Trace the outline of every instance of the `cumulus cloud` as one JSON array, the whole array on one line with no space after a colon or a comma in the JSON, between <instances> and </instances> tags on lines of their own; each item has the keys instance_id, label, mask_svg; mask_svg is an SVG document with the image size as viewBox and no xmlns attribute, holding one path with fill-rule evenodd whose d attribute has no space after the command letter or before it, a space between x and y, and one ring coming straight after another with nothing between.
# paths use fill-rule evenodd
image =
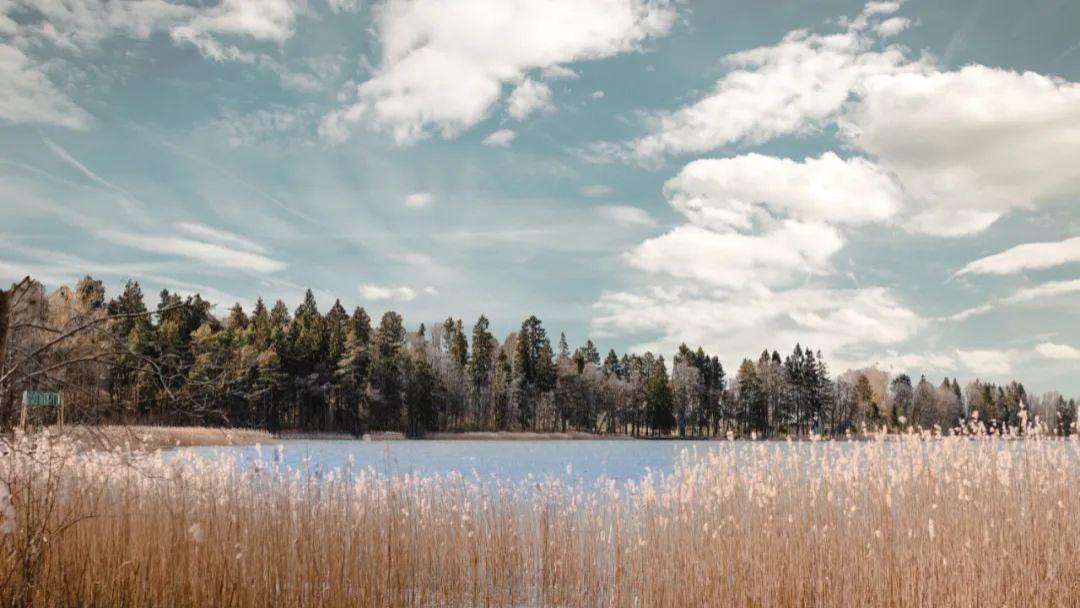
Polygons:
<instances>
[{"instance_id":1,"label":"cumulus cloud","mask_svg":"<svg viewBox=\"0 0 1080 608\"><path fill-rule=\"evenodd\" d=\"M528 0L468 0L451 4L439 0L390 0L374 7L375 29L382 47L382 61L371 78L357 87L355 101L326 115L319 132L331 142L347 138L350 125L363 121L377 130L389 132L398 144L407 144L436 133L450 138L484 119L502 96L505 85L524 82L531 71L545 72L578 61L603 58L640 48L649 38L665 35L674 23L675 12L668 0L560 0L538 3Z\"/></svg>"},{"instance_id":2,"label":"cumulus cloud","mask_svg":"<svg viewBox=\"0 0 1080 608\"><path fill-rule=\"evenodd\" d=\"M895 177L902 194L904 225L914 231L948 238L979 233L1010 211L1075 200L1080 192L1080 85L1052 76L973 65L957 70L945 70L930 55L915 56L908 48L884 41L910 26L908 18L892 16L900 4L870 2L857 18L841 20L842 32L824 35L801 29L790 33L777 44L735 53L723 59L728 72L700 99L674 111L650 114L649 133L629 143L600 142L581 150L586 160L654 160L664 156L711 150L734 144L759 143L782 136L805 133L836 125L843 142Z\"/></svg>"},{"instance_id":3,"label":"cumulus cloud","mask_svg":"<svg viewBox=\"0 0 1080 608\"><path fill-rule=\"evenodd\" d=\"M507 102L507 111L514 118L521 120L535 112L549 111L553 109L551 101L551 88L545 83L536 81L530 78L526 78L516 86L510 95Z\"/></svg>"},{"instance_id":4,"label":"cumulus cloud","mask_svg":"<svg viewBox=\"0 0 1080 608\"><path fill-rule=\"evenodd\" d=\"M221 42L220 37L243 36L262 41L282 42L292 37L295 30L295 5L289 0L222 0L219 4L196 15L185 23L172 28L170 34L174 40L188 42L194 45L206 56L216 60L237 60L249 62L255 60L252 53L241 51L238 47Z\"/></svg>"},{"instance_id":5,"label":"cumulus cloud","mask_svg":"<svg viewBox=\"0 0 1080 608\"><path fill-rule=\"evenodd\" d=\"M859 100L842 120L847 139L898 176L916 211L916 225L921 231L946 236L979 232L1007 211L1075 199L1080 193L1080 84L1030 72L1021 73L974 65L958 70L876 75L866 78Z\"/></svg>"},{"instance_id":6,"label":"cumulus cloud","mask_svg":"<svg viewBox=\"0 0 1080 608\"><path fill-rule=\"evenodd\" d=\"M978 259L965 265L957 274L994 274L999 275L1020 273L1026 270L1047 268L1070 263L1080 262L1080 237L1074 237L1062 241L1031 243L1019 245L1000 253Z\"/></svg>"},{"instance_id":7,"label":"cumulus cloud","mask_svg":"<svg viewBox=\"0 0 1080 608\"><path fill-rule=\"evenodd\" d=\"M591 327L598 332L659 332L660 338L635 345L636 351L673 352L681 342L702 346L731 362L767 347L788 349L798 342L831 354L858 345L886 345L906 341L923 325L923 321L899 301L894 294L884 288L846 289L799 288L779 293L764 291L756 294L742 293L737 297L713 292L656 290L645 293L622 292L605 294L596 305L599 312Z\"/></svg>"},{"instance_id":8,"label":"cumulus cloud","mask_svg":"<svg viewBox=\"0 0 1080 608\"><path fill-rule=\"evenodd\" d=\"M865 28L887 13L867 11L842 32L828 35L799 30L790 33L778 44L735 53L723 58L728 71L709 92L692 104L672 112L654 115L652 132L629 144L629 155L643 160L670 154L707 151L738 142L757 143L782 135L805 132L818 127L839 115L845 104L870 76L923 69L923 62L908 59L902 47L875 48L876 36Z\"/></svg>"},{"instance_id":9,"label":"cumulus cloud","mask_svg":"<svg viewBox=\"0 0 1080 608\"><path fill-rule=\"evenodd\" d=\"M827 260L843 246L842 238L835 229L824 224L785 220L763 234L745 234L734 232L716 232L691 224L680 226L661 236L648 239L630 251L626 257L631 265L649 273L702 282L715 286L736 288L751 285L774 285L786 283L797 277L825 273Z\"/></svg>"},{"instance_id":10,"label":"cumulus cloud","mask_svg":"<svg viewBox=\"0 0 1080 608\"><path fill-rule=\"evenodd\" d=\"M407 195L404 200L405 207L416 209L426 207L434 202L434 195L429 192L418 192Z\"/></svg>"},{"instance_id":11,"label":"cumulus cloud","mask_svg":"<svg viewBox=\"0 0 1080 608\"><path fill-rule=\"evenodd\" d=\"M364 284L359 287L360 296L369 300L392 300L402 302L408 302L416 298L416 292L412 288L405 286L382 286L371 284Z\"/></svg>"},{"instance_id":12,"label":"cumulus cloud","mask_svg":"<svg viewBox=\"0 0 1080 608\"><path fill-rule=\"evenodd\" d=\"M597 207L596 213L606 219L617 224L635 226L646 226L654 224L653 218L644 210L636 207L619 205Z\"/></svg>"},{"instance_id":13,"label":"cumulus cloud","mask_svg":"<svg viewBox=\"0 0 1080 608\"><path fill-rule=\"evenodd\" d=\"M744 155L731 158L697 160L684 167L677 176L668 181L665 187L673 206L700 225L717 228L748 229L755 223L776 215L837 224L855 224L886 220L895 214L901 206L901 191L888 174L872 163L861 158L841 159L833 153L826 153L819 157L798 161L755 154Z\"/></svg>"},{"instance_id":14,"label":"cumulus cloud","mask_svg":"<svg viewBox=\"0 0 1080 608\"><path fill-rule=\"evenodd\" d=\"M1038 354L1048 359L1067 360L1080 360L1080 349L1068 345L1050 342L1044 342L1037 345L1035 349Z\"/></svg>"},{"instance_id":15,"label":"cumulus cloud","mask_svg":"<svg viewBox=\"0 0 1080 608\"><path fill-rule=\"evenodd\" d=\"M508 147L512 141L516 138L516 133L510 129L499 129L486 136L482 143L489 146L498 147Z\"/></svg>"},{"instance_id":16,"label":"cumulus cloud","mask_svg":"<svg viewBox=\"0 0 1080 608\"><path fill-rule=\"evenodd\" d=\"M53 125L83 130L90 122L90 116L65 93L53 85L40 66L18 48L10 44L0 43L0 88L0 119L17 124L38 124Z\"/></svg>"},{"instance_id":17,"label":"cumulus cloud","mask_svg":"<svg viewBox=\"0 0 1080 608\"><path fill-rule=\"evenodd\" d=\"M902 17L893 17L879 23L874 26L873 30L880 38L887 38L898 34L910 25L910 20Z\"/></svg>"},{"instance_id":18,"label":"cumulus cloud","mask_svg":"<svg viewBox=\"0 0 1080 608\"><path fill-rule=\"evenodd\" d=\"M829 258L843 247L844 238L838 226L886 220L898 210L900 193L887 174L863 159L843 160L831 153L799 162L755 154L723 159L704 159L690 163L665 184L664 191L670 203L688 222L660 236L648 239L626 254L630 264L649 273L703 282L715 286L734 288L749 285L778 286L799 278L827 273Z\"/></svg>"}]
</instances>

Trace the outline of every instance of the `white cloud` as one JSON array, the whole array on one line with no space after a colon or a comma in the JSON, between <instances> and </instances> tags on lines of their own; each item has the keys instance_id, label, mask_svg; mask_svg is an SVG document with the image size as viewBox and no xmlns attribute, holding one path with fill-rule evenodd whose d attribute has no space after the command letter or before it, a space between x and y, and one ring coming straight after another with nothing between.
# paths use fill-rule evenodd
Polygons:
<instances>
[{"instance_id":1,"label":"white cloud","mask_svg":"<svg viewBox=\"0 0 1080 608\"><path fill-rule=\"evenodd\" d=\"M327 0L329 6L334 13L359 13L363 5L362 0Z\"/></svg>"},{"instance_id":2,"label":"white cloud","mask_svg":"<svg viewBox=\"0 0 1080 608\"><path fill-rule=\"evenodd\" d=\"M1039 344L1035 348L1036 352L1045 358L1063 360L1080 360L1080 349L1067 345L1050 342L1044 342Z\"/></svg>"},{"instance_id":3,"label":"white cloud","mask_svg":"<svg viewBox=\"0 0 1080 608\"><path fill-rule=\"evenodd\" d=\"M293 35L297 4L289 0L226 0L207 6L161 0L96 0L92 2L67 0L0 0L0 34L11 39L0 43L0 119L19 124L48 124L80 129L88 125L90 117L70 96L51 83L43 67L55 58L55 48L78 56L116 34L147 40L154 32L169 31L174 41L194 44L204 55L219 60L238 60L254 62L256 54L219 41L221 37L243 37L263 41L282 42ZM283 84L292 86L311 85L300 81L301 75L282 74Z\"/></svg>"},{"instance_id":4,"label":"white cloud","mask_svg":"<svg viewBox=\"0 0 1080 608\"><path fill-rule=\"evenodd\" d=\"M908 60L902 47L893 46L874 50L875 38L864 28L884 12L867 12L839 34L822 35L800 30L789 33L779 44L735 53L723 58L728 71L707 94L695 102L674 112L656 115L651 133L630 144L630 155L639 159L648 159L670 154L707 151L740 141L757 143L782 135L806 132L836 118L852 96L870 76L922 69L922 63Z\"/></svg>"},{"instance_id":5,"label":"white cloud","mask_svg":"<svg viewBox=\"0 0 1080 608\"><path fill-rule=\"evenodd\" d=\"M822 350L830 357L852 347L866 344L885 345L903 342L913 336L924 323L917 315L902 305L892 293L882 288L844 289L799 288L780 292L742 293L735 294L680 290L654 290L648 294L606 293L595 306L601 313L593 320L592 329L603 332L660 332L660 338L636 345L633 350L673 353L680 343L703 347L720 355L728 363L766 348L789 349L796 343Z\"/></svg>"},{"instance_id":6,"label":"white cloud","mask_svg":"<svg viewBox=\"0 0 1080 608\"><path fill-rule=\"evenodd\" d=\"M607 196L613 193L613 189L609 186L602 184L594 184L583 187L581 190L582 195L593 198L599 198Z\"/></svg>"},{"instance_id":7,"label":"white cloud","mask_svg":"<svg viewBox=\"0 0 1080 608\"><path fill-rule=\"evenodd\" d=\"M704 159L690 163L665 184L664 191L671 205L690 222L640 244L627 254L629 264L646 272L723 287L780 286L798 278L828 273L828 260L844 246L844 237L836 226L887 220L898 209L900 194L890 178L871 163L859 158L843 160L830 153L800 162L754 154L724 159Z\"/></svg>"},{"instance_id":8,"label":"white cloud","mask_svg":"<svg viewBox=\"0 0 1080 608\"><path fill-rule=\"evenodd\" d=\"M86 2L66 0L11 0L7 2L0 2L0 14L28 13L40 15L40 19L24 21L22 25L17 27L20 37L39 39L71 52L79 53L88 48L96 46L117 32L139 39L146 39L153 33L192 17L199 10L193 6L161 0L98 0L94 2Z\"/></svg>"},{"instance_id":9,"label":"white cloud","mask_svg":"<svg viewBox=\"0 0 1080 608\"><path fill-rule=\"evenodd\" d=\"M1053 281L1047 282L1030 287L1022 288L1002 301L1011 304L1016 303L1036 301L1042 301L1056 296L1080 293L1080 279L1060 281Z\"/></svg>"},{"instance_id":10,"label":"white cloud","mask_svg":"<svg viewBox=\"0 0 1080 608\"><path fill-rule=\"evenodd\" d=\"M950 354L930 352L910 353L899 353L894 350L886 350L884 354L846 363L845 367L852 369L857 369L871 365L895 373L907 373L911 375L939 372L952 371L958 369L958 363L956 357Z\"/></svg>"},{"instance_id":11,"label":"white cloud","mask_svg":"<svg viewBox=\"0 0 1080 608\"><path fill-rule=\"evenodd\" d=\"M0 119L17 124L47 124L83 130L91 121L91 117L66 94L53 85L39 65L13 45L0 43L0 97Z\"/></svg>"},{"instance_id":12,"label":"white cloud","mask_svg":"<svg viewBox=\"0 0 1080 608\"><path fill-rule=\"evenodd\" d=\"M1075 280L1053 281L1046 282L1032 286L1020 288L1010 295L997 300L978 305L945 318L950 321L962 321L974 316L987 313L1002 306L1035 303L1045 305L1052 305L1055 297L1080 293L1080 278Z\"/></svg>"},{"instance_id":13,"label":"white cloud","mask_svg":"<svg viewBox=\"0 0 1080 608\"><path fill-rule=\"evenodd\" d=\"M1061 241L1033 243L1018 245L1000 253L978 259L965 265L957 274L994 274L999 275L1019 273L1026 270L1047 268L1070 263L1080 262L1080 236Z\"/></svg>"},{"instance_id":14,"label":"white cloud","mask_svg":"<svg viewBox=\"0 0 1080 608\"><path fill-rule=\"evenodd\" d=\"M841 122L849 142L873 155L882 166L898 175L915 209L917 228L932 234L951 235L977 232L1008 211L1080 198L1080 84L1029 72L1021 73L975 65L956 70L867 76L859 100Z\"/></svg>"},{"instance_id":15,"label":"white cloud","mask_svg":"<svg viewBox=\"0 0 1080 608\"><path fill-rule=\"evenodd\" d=\"M434 202L434 195L429 192L420 192L407 195L404 200L404 203L406 207L414 209L422 208L427 206Z\"/></svg>"},{"instance_id":16,"label":"white cloud","mask_svg":"<svg viewBox=\"0 0 1080 608\"><path fill-rule=\"evenodd\" d=\"M961 236L980 232L1010 211L1069 201L1080 195L1080 84L1030 72L1021 73L978 65L947 72L929 56L914 56L906 47L881 42L909 25L908 19L890 16L900 5L870 3L855 20L840 20L846 29L828 36L799 30L789 33L779 44L736 53L724 58L729 71L700 99L675 111L654 115L649 133L626 145L600 141L581 151L586 160L656 159L665 155L705 151L736 143L756 143L838 124L844 142L869 156L882 170L894 175L903 193L905 226L914 231L939 236Z\"/></svg>"},{"instance_id":17,"label":"white cloud","mask_svg":"<svg viewBox=\"0 0 1080 608\"><path fill-rule=\"evenodd\" d=\"M605 92L601 90L596 90L591 94L591 98L594 99L601 99L605 96Z\"/></svg>"},{"instance_id":18,"label":"white cloud","mask_svg":"<svg viewBox=\"0 0 1080 608\"><path fill-rule=\"evenodd\" d=\"M86 166L72 155L65 149L57 144L48 137L42 136L42 140L51 151L59 158L76 169L92 181L103 187L126 196L131 197L130 193L126 190L103 178Z\"/></svg>"},{"instance_id":19,"label":"white cloud","mask_svg":"<svg viewBox=\"0 0 1080 608\"><path fill-rule=\"evenodd\" d=\"M873 163L861 158L841 159L831 152L801 162L756 154L750 154L731 158L698 160L689 164L664 185L674 207L700 225L720 229L727 228L744 229L773 216L842 224L856 224L886 220L894 215L901 206L901 191L889 176Z\"/></svg>"},{"instance_id":20,"label":"white cloud","mask_svg":"<svg viewBox=\"0 0 1080 608\"><path fill-rule=\"evenodd\" d=\"M655 224L653 218L644 210L636 207L619 205L603 206L597 208L596 211L601 217L618 224L627 225L647 226Z\"/></svg>"},{"instance_id":21,"label":"white cloud","mask_svg":"<svg viewBox=\"0 0 1080 608\"><path fill-rule=\"evenodd\" d=\"M205 56L221 61L226 60L253 61L254 57L252 53L241 51L238 47L222 43L220 37L239 36L248 37L261 41L283 42L293 36L296 20L295 5L289 0L223 0L218 4L198 14L184 24L171 28L170 33L174 40L193 43Z\"/></svg>"},{"instance_id":22,"label":"white cloud","mask_svg":"<svg viewBox=\"0 0 1080 608\"><path fill-rule=\"evenodd\" d=\"M356 88L356 101L325 116L319 133L333 142L346 138L350 125L364 120L373 128L391 133L397 144L408 144L436 132L449 138L483 120L503 94L504 84L521 82L532 69L542 71L578 61L603 58L639 48L649 38L667 34L676 16L668 0L552 0L541 4L530 0L467 0L450 4L441 0L390 0L374 7L375 28L382 48L382 61L371 78Z\"/></svg>"},{"instance_id":23,"label":"white cloud","mask_svg":"<svg viewBox=\"0 0 1080 608\"><path fill-rule=\"evenodd\" d=\"M275 105L267 108L258 109L248 113L239 113L229 109L224 110L219 118L210 122L207 127L215 137L223 138L231 147L261 144L283 138L288 139L301 139L307 137L307 132L315 119L315 112L309 105L296 108Z\"/></svg>"},{"instance_id":24,"label":"white cloud","mask_svg":"<svg viewBox=\"0 0 1080 608\"><path fill-rule=\"evenodd\" d=\"M227 246L257 253L268 253L265 248L247 238L234 233L219 229L195 222L179 222L174 224L175 228L197 238Z\"/></svg>"},{"instance_id":25,"label":"white cloud","mask_svg":"<svg viewBox=\"0 0 1080 608\"><path fill-rule=\"evenodd\" d=\"M775 285L790 282L792 278L825 273L827 260L843 246L843 240L836 230L824 224L784 220L769 231L756 235L727 232L715 232L692 224L680 226L661 236L646 240L628 253L626 257L632 266L650 273L703 282L715 286L735 288L751 285Z\"/></svg>"},{"instance_id":26,"label":"white cloud","mask_svg":"<svg viewBox=\"0 0 1080 608\"><path fill-rule=\"evenodd\" d=\"M360 296L369 300L393 300L401 302L407 302L415 299L416 293L412 288L405 286L382 286L371 284L364 284L359 287Z\"/></svg>"},{"instance_id":27,"label":"white cloud","mask_svg":"<svg viewBox=\"0 0 1080 608\"><path fill-rule=\"evenodd\" d=\"M512 141L516 138L516 133L510 129L499 129L486 136L482 143L489 146L498 147L508 147Z\"/></svg>"},{"instance_id":28,"label":"white cloud","mask_svg":"<svg viewBox=\"0 0 1080 608\"><path fill-rule=\"evenodd\" d=\"M195 260L212 267L263 273L275 272L285 268L285 264L259 253L232 248L224 245L193 239L160 235L137 234L115 230L105 230L99 234L102 238L116 244L148 252Z\"/></svg>"},{"instance_id":29,"label":"white cloud","mask_svg":"<svg viewBox=\"0 0 1080 608\"><path fill-rule=\"evenodd\" d=\"M881 38L885 38L897 35L910 25L910 20L902 17L893 17L875 25L873 29L876 34Z\"/></svg>"},{"instance_id":30,"label":"white cloud","mask_svg":"<svg viewBox=\"0 0 1080 608\"><path fill-rule=\"evenodd\" d=\"M536 81L526 77L512 92L507 101L507 111L514 118L521 120L535 112L553 111L551 100L551 88L545 83Z\"/></svg>"},{"instance_id":31,"label":"white cloud","mask_svg":"<svg viewBox=\"0 0 1080 608\"><path fill-rule=\"evenodd\" d=\"M978 374L1006 374L1011 372L1020 355L1017 351L1010 349L975 349L969 350L957 349L957 355L960 361L971 371Z\"/></svg>"}]
</instances>

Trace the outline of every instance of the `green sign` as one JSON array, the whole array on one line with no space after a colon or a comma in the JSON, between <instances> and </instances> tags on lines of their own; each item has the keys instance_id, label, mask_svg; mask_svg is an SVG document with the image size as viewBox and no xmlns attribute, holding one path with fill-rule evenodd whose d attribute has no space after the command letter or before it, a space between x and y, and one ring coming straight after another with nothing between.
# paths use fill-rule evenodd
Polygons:
<instances>
[{"instance_id":1,"label":"green sign","mask_svg":"<svg viewBox=\"0 0 1080 608\"><path fill-rule=\"evenodd\" d=\"M22 395L22 405L32 407L58 407L61 403L61 395L57 392L49 392L33 390L25 390Z\"/></svg>"}]
</instances>

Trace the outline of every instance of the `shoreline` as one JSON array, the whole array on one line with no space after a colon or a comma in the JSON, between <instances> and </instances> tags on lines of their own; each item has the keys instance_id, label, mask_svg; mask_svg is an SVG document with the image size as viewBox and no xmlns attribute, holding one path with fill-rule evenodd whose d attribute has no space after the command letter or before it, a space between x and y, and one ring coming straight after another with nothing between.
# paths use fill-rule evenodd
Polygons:
<instances>
[{"instance_id":1,"label":"shoreline","mask_svg":"<svg viewBox=\"0 0 1080 608\"><path fill-rule=\"evenodd\" d=\"M279 441L311 441L326 440L349 441L548 441L589 440L620 441L642 439L624 435L597 434L577 431L559 432L474 431L430 433L421 437L408 437L399 432L385 432L369 433L358 437L347 433L289 430L273 434L266 430L212 427L129 425L74 425L60 430L53 426L30 432L34 434L44 433L53 438L65 437L74 440L87 449L96 450L111 450L120 449L150 451L186 447L270 444Z\"/></svg>"},{"instance_id":2,"label":"shoreline","mask_svg":"<svg viewBox=\"0 0 1080 608\"><path fill-rule=\"evenodd\" d=\"M53 426L30 431L32 435L45 433L49 438L70 438L84 448L90 450L112 450L151 451L190 447L232 446L261 444L268 445L281 441L373 441L388 442L461 441L708 441L722 442L729 440L725 437L640 437L572 431L562 432L486 431L438 432L418 437L408 437L399 432L385 432L369 433L358 437L347 433L289 430L274 434L264 430L237 428L180 426L120 425L73 425L60 430ZM797 442L814 441L808 437L770 437L755 440L766 442L789 441ZM843 438L823 438L822 441L870 441L872 437L854 436Z\"/></svg>"}]
</instances>

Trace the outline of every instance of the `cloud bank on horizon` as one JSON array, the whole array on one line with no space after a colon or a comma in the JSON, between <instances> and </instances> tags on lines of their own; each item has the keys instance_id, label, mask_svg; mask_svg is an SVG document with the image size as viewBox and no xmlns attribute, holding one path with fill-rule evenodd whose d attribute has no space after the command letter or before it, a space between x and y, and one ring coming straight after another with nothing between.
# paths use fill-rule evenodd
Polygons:
<instances>
[{"instance_id":1,"label":"cloud bank on horizon","mask_svg":"<svg viewBox=\"0 0 1080 608\"><path fill-rule=\"evenodd\" d=\"M1080 71L1066 23L1080 19L1080 9L1047 5L1041 35L1015 29L1011 3L933 13L920 1L851 3L847 14L820 14L812 7L742 13L737 5L649 0L378 0L223 0L201 4L164 0L0 0L0 224L0 279L30 272L48 281L71 281L80 272L193 291L223 302L301 291L397 307L420 321L485 313L506 331L532 312L571 335L600 337L620 347L671 353L683 342L715 352L730 366L764 348L785 350L800 342L822 350L837 367L880 365L897 370L954 375L1024 376L1077 389L1080 276ZM1002 56L995 39L1012 33L1014 60ZM737 28L746 19L756 20L752 35Z\"/></svg>"}]
</instances>

